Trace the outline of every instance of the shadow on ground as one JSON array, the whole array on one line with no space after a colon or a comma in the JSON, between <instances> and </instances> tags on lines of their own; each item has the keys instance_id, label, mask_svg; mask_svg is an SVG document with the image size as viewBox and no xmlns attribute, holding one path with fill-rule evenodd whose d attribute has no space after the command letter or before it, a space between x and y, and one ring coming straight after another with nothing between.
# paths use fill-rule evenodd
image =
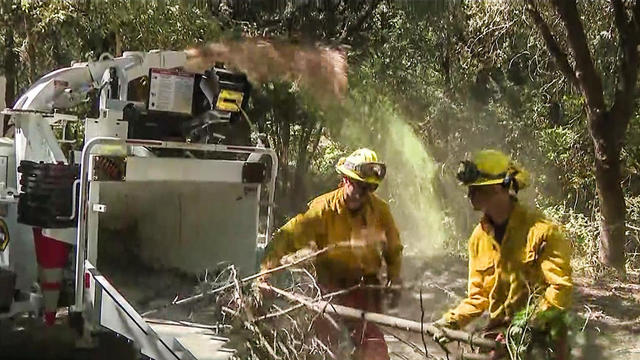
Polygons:
<instances>
[{"instance_id":1,"label":"shadow on ground","mask_svg":"<svg viewBox=\"0 0 640 360\"><path fill-rule=\"evenodd\" d=\"M132 344L122 337L118 337L113 334L105 333L97 336L97 347L90 349L77 349L75 345L76 333L69 326L59 319L55 326L46 328L39 319L27 318L21 318L16 320L3 320L0 326L0 359L77 360L133 360L139 358L139 353Z\"/></svg>"}]
</instances>

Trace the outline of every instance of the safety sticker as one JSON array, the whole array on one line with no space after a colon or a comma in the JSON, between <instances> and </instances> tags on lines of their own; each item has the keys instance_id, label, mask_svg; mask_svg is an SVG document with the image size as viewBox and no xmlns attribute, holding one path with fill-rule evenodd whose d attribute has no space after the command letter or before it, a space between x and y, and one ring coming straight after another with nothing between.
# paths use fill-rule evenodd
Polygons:
<instances>
[{"instance_id":1,"label":"safety sticker","mask_svg":"<svg viewBox=\"0 0 640 360\"><path fill-rule=\"evenodd\" d=\"M216 109L224 111L233 112L239 112L243 100L244 94L241 92L226 89L222 89L219 94L218 99L216 103Z\"/></svg>"},{"instance_id":2,"label":"safety sticker","mask_svg":"<svg viewBox=\"0 0 640 360\"><path fill-rule=\"evenodd\" d=\"M0 252L3 252L6 248L8 244L10 239L8 226L7 226L6 222L2 219L0 219Z\"/></svg>"}]
</instances>

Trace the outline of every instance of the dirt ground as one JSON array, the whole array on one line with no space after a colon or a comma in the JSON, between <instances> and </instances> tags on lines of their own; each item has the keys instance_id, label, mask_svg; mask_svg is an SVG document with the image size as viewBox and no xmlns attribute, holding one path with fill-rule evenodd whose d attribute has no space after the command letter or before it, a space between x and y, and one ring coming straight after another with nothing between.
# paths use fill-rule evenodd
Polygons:
<instances>
[{"instance_id":1,"label":"dirt ground","mask_svg":"<svg viewBox=\"0 0 640 360\"><path fill-rule=\"evenodd\" d=\"M624 360L640 360L640 282L637 274L630 276L628 283L613 281L594 281L579 277L574 278L575 285L573 310L577 332L572 345L572 358L584 360L609 359ZM406 259L405 274L416 274L411 278L406 278L406 282L417 286L422 285L422 296L425 322L437 320L443 312L456 304L465 296L467 283L467 265L465 260L459 258L443 256L430 259ZM417 290L403 298L398 316L419 321L421 317L420 296ZM424 359L416 351L401 341L389 336L390 348L397 358L406 359ZM400 335L422 349L424 348L421 336L412 334L408 335L393 331L394 335ZM425 339L429 350L434 355L445 354L429 339Z\"/></svg>"},{"instance_id":2,"label":"dirt ground","mask_svg":"<svg viewBox=\"0 0 640 360\"><path fill-rule=\"evenodd\" d=\"M574 309L579 330L573 348L573 358L587 360L603 359L640 360L640 283L637 276L631 278L629 283L606 281L596 282L581 278L576 278ZM74 347L75 334L66 324L66 319L62 316L53 328L44 328L37 319L22 318L13 321L5 320L0 325L0 359L105 359L132 360L138 358L135 347L124 338L106 334L100 335L97 348L90 350L79 350ZM437 320L444 311L457 303L466 293L466 261L460 258L440 256L429 259L405 259L405 283L418 289L422 285L422 298L425 322ZM424 348L421 336L385 328L392 359L425 359L419 353ZM406 292L398 309L392 315L419 321L422 314L419 291ZM443 354L428 337L426 343L431 355ZM146 276L137 276L139 282ZM145 299L137 299L144 303Z\"/></svg>"}]
</instances>

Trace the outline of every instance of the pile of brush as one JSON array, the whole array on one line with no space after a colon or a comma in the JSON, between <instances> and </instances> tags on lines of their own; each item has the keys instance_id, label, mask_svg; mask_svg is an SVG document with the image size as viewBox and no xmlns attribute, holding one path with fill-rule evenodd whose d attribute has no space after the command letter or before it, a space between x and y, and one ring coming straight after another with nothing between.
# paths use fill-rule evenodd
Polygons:
<instances>
[{"instance_id":1,"label":"pile of brush","mask_svg":"<svg viewBox=\"0 0 640 360\"><path fill-rule=\"evenodd\" d=\"M231 339L226 346L235 349L239 359L315 359L348 358L335 354L326 344L319 340L312 329L316 321L324 316L300 303L295 303L274 293L261 290L258 285L262 283L256 279L240 279L235 266L231 265L203 275L194 291L197 295L181 299L175 299L161 308L143 313L144 316L204 324L213 324L219 335ZM312 269L298 268L291 268L279 278L279 287L290 294L314 301L323 299L330 300L330 296L322 296L315 280ZM348 337L345 332L344 351L350 351Z\"/></svg>"},{"instance_id":2,"label":"pile of brush","mask_svg":"<svg viewBox=\"0 0 640 360\"><path fill-rule=\"evenodd\" d=\"M328 250L328 248L318 250L309 250L295 256L283 265L268 271L241 278L233 265L221 268L214 272L205 274L195 290L196 295L186 298L176 299L160 308L143 314L164 317L177 307L184 318L171 320L185 320L202 324L214 324L220 335L231 339L227 346L237 350L237 357L243 359L347 359L354 348L347 331L341 324L342 319L355 319L378 324L388 329L397 329L411 333L424 334L421 346L399 337L392 332L384 331L412 349L421 358L436 359L428 349L425 339L429 339L431 346L437 346L448 358L483 359L488 357L458 349L459 354L455 355L445 346L430 339L445 337L453 342L471 344L474 348L494 349L500 346L493 341L463 331L437 328L432 324L376 313L370 313L333 303L335 297L368 285L361 284L331 293L323 293L316 282L315 272L309 260ZM332 326L333 339L338 345L328 346L326 339L319 338L314 328L321 320L325 326ZM269 283L260 280L267 276L278 272L278 277L272 276Z\"/></svg>"}]
</instances>

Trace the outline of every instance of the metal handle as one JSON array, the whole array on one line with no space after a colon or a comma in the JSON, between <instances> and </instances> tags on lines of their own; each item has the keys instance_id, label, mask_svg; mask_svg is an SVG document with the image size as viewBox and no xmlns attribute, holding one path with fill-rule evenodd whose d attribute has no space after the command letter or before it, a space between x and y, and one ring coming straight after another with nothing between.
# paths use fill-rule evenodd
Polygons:
<instances>
[{"instance_id":1,"label":"metal handle","mask_svg":"<svg viewBox=\"0 0 640 360\"><path fill-rule=\"evenodd\" d=\"M78 312L82 312L84 305L84 265L86 257L86 240L87 236L86 232L87 226L86 216L88 203L89 175L91 151L96 145L125 145L124 141L118 138L102 137L96 137L86 142L82 152L82 159L80 165L80 182L78 212L78 220L76 248L75 301L71 311Z\"/></svg>"},{"instance_id":2,"label":"metal handle","mask_svg":"<svg viewBox=\"0 0 640 360\"><path fill-rule=\"evenodd\" d=\"M78 179L73 182L72 189L72 204L71 215L67 217L68 216L57 216L56 218L57 220L66 221L72 220L76 217L77 211L77 188L80 184L80 179Z\"/></svg>"}]
</instances>

